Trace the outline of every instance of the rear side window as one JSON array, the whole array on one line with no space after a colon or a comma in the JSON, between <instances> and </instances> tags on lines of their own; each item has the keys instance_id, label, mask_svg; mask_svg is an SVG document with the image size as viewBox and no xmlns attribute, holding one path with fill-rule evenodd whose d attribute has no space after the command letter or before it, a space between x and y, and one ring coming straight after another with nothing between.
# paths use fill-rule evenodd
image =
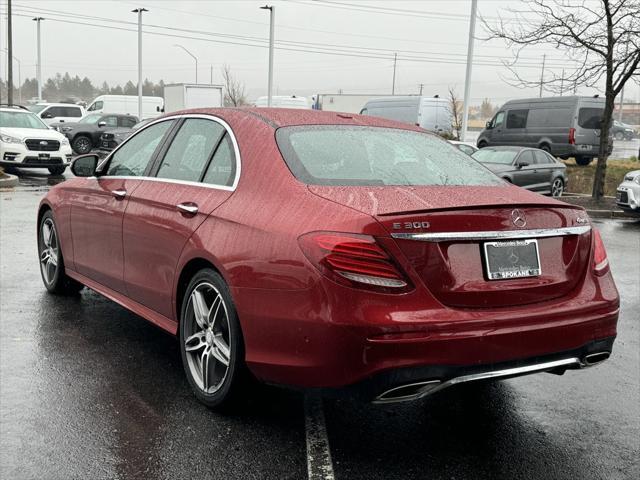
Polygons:
<instances>
[{"instance_id":1,"label":"rear side window","mask_svg":"<svg viewBox=\"0 0 640 480\"><path fill-rule=\"evenodd\" d=\"M64 115L62 116L71 117L76 117L78 118L82 116L82 113L80 108L74 107L65 107L64 110Z\"/></svg>"},{"instance_id":2,"label":"rear side window","mask_svg":"<svg viewBox=\"0 0 640 480\"><path fill-rule=\"evenodd\" d=\"M365 126L315 125L284 127L277 130L276 139L281 152L290 170L296 178L307 184L340 186L345 185L367 185L372 186L395 185L499 185L503 182L487 169L449 143L433 135L407 130Z\"/></svg>"},{"instance_id":3,"label":"rear side window","mask_svg":"<svg viewBox=\"0 0 640 480\"><path fill-rule=\"evenodd\" d=\"M527 118L527 127L534 128L564 127L568 129L571 125L571 121L572 111L568 108L555 108L551 109L543 108L538 109L530 109Z\"/></svg>"},{"instance_id":4,"label":"rear side window","mask_svg":"<svg viewBox=\"0 0 640 480\"><path fill-rule=\"evenodd\" d=\"M127 128L131 128L137 123L137 119L132 117L120 117L119 120L119 126Z\"/></svg>"},{"instance_id":5,"label":"rear side window","mask_svg":"<svg viewBox=\"0 0 640 480\"><path fill-rule=\"evenodd\" d=\"M528 110L509 110L507 117L507 123L506 128L525 128L527 122Z\"/></svg>"},{"instance_id":6,"label":"rear side window","mask_svg":"<svg viewBox=\"0 0 640 480\"><path fill-rule=\"evenodd\" d=\"M538 164L549 164L554 163L554 161L548 154L543 151L534 151L535 163Z\"/></svg>"},{"instance_id":7,"label":"rear side window","mask_svg":"<svg viewBox=\"0 0 640 480\"><path fill-rule=\"evenodd\" d=\"M236 162L234 150L232 142L228 134L225 134L214 154L203 179L203 183L222 186L232 186L235 178L236 170Z\"/></svg>"},{"instance_id":8,"label":"rear side window","mask_svg":"<svg viewBox=\"0 0 640 480\"><path fill-rule=\"evenodd\" d=\"M114 153L110 161L106 175L113 176L143 176L148 165L165 134L173 122L171 121L164 121L147 128L129 139Z\"/></svg>"},{"instance_id":9,"label":"rear side window","mask_svg":"<svg viewBox=\"0 0 640 480\"><path fill-rule=\"evenodd\" d=\"M196 182L200 181L203 172L220 139L225 132L224 127L219 123L209 120L192 118L185 121L173 140L163 159L156 176L162 178Z\"/></svg>"},{"instance_id":10,"label":"rear side window","mask_svg":"<svg viewBox=\"0 0 640 480\"><path fill-rule=\"evenodd\" d=\"M602 117L605 109L599 108L580 108L578 116L578 124L581 128L590 129L600 129Z\"/></svg>"}]
</instances>

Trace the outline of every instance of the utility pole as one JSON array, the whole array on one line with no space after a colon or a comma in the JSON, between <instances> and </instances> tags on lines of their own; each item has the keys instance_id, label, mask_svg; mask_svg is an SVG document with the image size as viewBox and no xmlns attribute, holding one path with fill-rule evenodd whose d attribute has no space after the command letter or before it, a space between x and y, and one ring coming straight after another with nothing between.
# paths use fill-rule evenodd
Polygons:
<instances>
[{"instance_id":1,"label":"utility pole","mask_svg":"<svg viewBox=\"0 0 640 480\"><path fill-rule=\"evenodd\" d=\"M423 88L424 84L422 83L419 84L420 89L419 91L419 95L422 96L423 92Z\"/></svg>"},{"instance_id":2,"label":"utility pole","mask_svg":"<svg viewBox=\"0 0 640 480\"><path fill-rule=\"evenodd\" d=\"M546 59L546 54L544 54L543 57L542 67L540 81L539 97L541 98L542 96L543 87L544 75Z\"/></svg>"},{"instance_id":3,"label":"utility pole","mask_svg":"<svg viewBox=\"0 0 640 480\"><path fill-rule=\"evenodd\" d=\"M270 10L270 24L269 47L269 61L268 84L268 97L267 106L271 107L272 103L273 72L274 39L274 33L275 11L275 6L264 5L261 9Z\"/></svg>"},{"instance_id":4,"label":"utility pole","mask_svg":"<svg viewBox=\"0 0 640 480\"><path fill-rule=\"evenodd\" d=\"M8 103L9 105L13 104L13 62L12 29L12 5L11 0L7 0L7 30L8 40L7 44L8 56L7 60L8 64L8 76L7 74L8 82L7 86L8 88Z\"/></svg>"},{"instance_id":5,"label":"utility pole","mask_svg":"<svg viewBox=\"0 0 640 480\"><path fill-rule=\"evenodd\" d=\"M134 13L137 13L138 17L138 120L142 120L142 95L143 91L142 76L142 16L143 12L147 12L148 10L144 8L140 7L131 11Z\"/></svg>"},{"instance_id":6,"label":"utility pole","mask_svg":"<svg viewBox=\"0 0 640 480\"><path fill-rule=\"evenodd\" d=\"M564 86L564 77L565 71L563 68L562 72L561 83L560 92L560 96L564 95L563 94Z\"/></svg>"},{"instance_id":7,"label":"utility pole","mask_svg":"<svg viewBox=\"0 0 640 480\"><path fill-rule=\"evenodd\" d=\"M395 85L396 75L397 57L397 53L394 53L394 59L393 72L392 91L392 95L396 94L395 93Z\"/></svg>"},{"instance_id":8,"label":"utility pole","mask_svg":"<svg viewBox=\"0 0 640 480\"><path fill-rule=\"evenodd\" d=\"M38 101L42 101L42 74L41 51L41 21L45 19L42 17L36 17L32 19L37 22L37 63L36 67L37 87L37 91Z\"/></svg>"},{"instance_id":9,"label":"utility pole","mask_svg":"<svg viewBox=\"0 0 640 480\"><path fill-rule=\"evenodd\" d=\"M18 104L22 104L22 91L21 70L21 63L20 61L16 56L12 57L18 64ZM2 50L8 54L8 49L4 49Z\"/></svg>"},{"instance_id":10,"label":"utility pole","mask_svg":"<svg viewBox=\"0 0 640 480\"><path fill-rule=\"evenodd\" d=\"M468 42L466 69L463 105L461 140L464 141L466 136L468 121L468 115L470 99L470 93L472 70L474 45L475 37L475 29L477 10L477 0L472 0Z\"/></svg>"}]
</instances>

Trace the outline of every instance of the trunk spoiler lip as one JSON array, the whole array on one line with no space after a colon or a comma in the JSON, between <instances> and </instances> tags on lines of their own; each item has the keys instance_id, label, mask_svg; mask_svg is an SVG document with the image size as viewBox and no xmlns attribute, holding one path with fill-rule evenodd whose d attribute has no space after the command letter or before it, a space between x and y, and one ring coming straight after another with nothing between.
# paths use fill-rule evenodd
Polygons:
<instances>
[{"instance_id":1,"label":"trunk spoiler lip","mask_svg":"<svg viewBox=\"0 0 640 480\"><path fill-rule=\"evenodd\" d=\"M591 225L581 225L581 226L519 230L481 231L457 232L434 232L412 233L391 233L392 238L404 240L413 240L431 242L466 241L489 240L502 240L540 238L564 236L577 235L581 235L591 231Z\"/></svg>"},{"instance_id":2,"label":"trunk spoiler lip","mask_svg":"<svg viewBox=\"0 0 640 480\"><path fill-rule=\"evenodd\" d=\"M437 213L450 211L473 210L479 210L495 208L558 208L563 209L584 211L583 207L558 201L558 204L554 203L526 203L500 204L461 205L460 206L429 208L425 208L394 211L395 212L376 213L375 216L382 217L388 217L400 215Z\"/></svg>"}]
</instances>

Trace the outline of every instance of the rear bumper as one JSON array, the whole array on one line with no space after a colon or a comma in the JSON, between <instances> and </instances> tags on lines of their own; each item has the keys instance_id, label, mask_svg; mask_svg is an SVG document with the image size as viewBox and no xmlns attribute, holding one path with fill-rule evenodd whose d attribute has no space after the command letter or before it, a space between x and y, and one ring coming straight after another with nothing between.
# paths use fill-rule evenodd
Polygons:
<instances>
[{"instance_id":1,"label":"rear bumper","mask_svg":"<svg viewBox=\"0 0 640 480\"><path fill-rule=\"evenodd\" d=\"M439 365L397 369L379 373L359 383L340 389L318 389L326 396L348 396L383 404L415 400L435 393L449 387L464 383L503 379L543 372L562 374L567 370L581 369L597 365L608 358L613 349L614 337L610 337L592 341L575 349L538 356L523 358L510 361L481 365Z\"/></svg>"}]
</instances>

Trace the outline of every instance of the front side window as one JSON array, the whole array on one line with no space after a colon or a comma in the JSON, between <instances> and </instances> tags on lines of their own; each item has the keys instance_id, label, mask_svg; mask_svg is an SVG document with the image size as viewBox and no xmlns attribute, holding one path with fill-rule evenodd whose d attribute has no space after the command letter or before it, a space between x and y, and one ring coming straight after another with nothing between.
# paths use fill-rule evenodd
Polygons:
<instances>
[{"instance_id":1,"label":"front side window","mask_svg":"<svg viewBox=\"0 0 640 480\"><path fill-rule=\"evenodd\" d=\"M118 123L117 117L113 116L107 116L101 118L99 123L105 122L103 123L107 124L104 126L111 127L117 127L117 121Z\"/></svg>"},{"instance_id":2,"label":"front side window","mask_svg":"<svg viewBox=\"0 0 640 480\"><path fill-rule=\"evenodd\" d=\"M517 154L517 151L511 150L495 150L488 148L484 148L477 151L472 155L474 159L482 163L492 163L509 165L512 164Z\"/></svg>"},{"instance_id":3,"label":"front side window","mask_svg":"<svg viewBox=\"0 0 640 480\"><path fill-rule=\"evenodd\" d=\"M604 112L604 109L600 108L580 108L578 116L578 125L583 128L588 129L601 129L601 123Z\"/></svg>"},{"instance_id":4,"label":"front side window","mask_svg":"<svg viewBox=\"0 0 640 480\"><path fill-rule=\"evenodd\" d=\"M91 111L102 110L103 106L103 102L101 101L95 101L88 109L88 111Z\"/></svg>"},{"instance_id":5,"label":"front side window","mask_svg":"<svg viewBox=\"0 0 640 480\"><path fill-rule=\"evenodd\" d=\"M493 127L495 128L501 126L503 126L502 125L504 121L504 117L505 113L503 112L498 112L495 117L493 123Z\"/></svg>"},{"instance_id":6,"label":"front side window","mask_svg":"<svg viewBox=\"0 0 640 480\"><path fill-rule=\"evenodd\" d=\"M34 114L26 111L2 111L0 114L0 127L9 128L43 129L48 129L50 128Z\"/></svg>"},{"instance_id":7,"label":"front side window","mask_svg":"<svg viewBox=\"0 0 640 480\"><path fill-rule=\"evenodd\" d=\"M507 123L506 127L509 129L521 128L525 128L527 120L528 110L509 110L507 117Z\"/></svg>"},{"instance_id":8,"label":"front side window","mask_svg":"<svg viewBox=\"0 0 640 480\"><path fill-rule=\"evenodd\" d=\"M518 163L523 162L528 164L529 165L533 165L535 162L533 151L529 150L525 150L518 156L517 161Z\"/></svg>"},{"instance_id":9,"label":"front side window","mask_svg":"<svg viewBox=\"0 0 640 480\"><path fill-rule=\"evenodd\" d=\"M316 125L284 127L277 130L276 139L284 160L295 177L307 184L338 186L345 185L365 185L369 186L402 185L426 186L431 185L502 185L501 180L484 167L449 143L433 135L409 130L365 126Z\"/></svg>"},{"instance_id":10,"label":"front side window","mask_svg":"<svg viewBox=\"0 0 640 480\"><path fill-rule=\"evenodd\" d=\"M102 114L89 114L82 118L79 122L79 123L88 124L97 124L100 119L102 118Z\"/></svg>"},{"instance_id":11,"label":"front side window","mask_svg":"<svg viewBox=\"0 0 640 480\"><path fill-rule=\"evenodd\" d=\"M198 182L214 150L225 131L222 125L214 121L203 119L187 119L180 128L167 151L157 172L157 177L177 180Z\"/></svg>"},{"instance_id":12,"label":"front side window","mask_svg":"<svg viewBox=\"0 0 640 480\"><path fill-rule=\"evenodd\" d=\"M125 142L112 156L107 169L106 175L111 176L143 176L156 150L173 122L169 120L152 125L143 130Z\"/></svg>"}]
</instances>

